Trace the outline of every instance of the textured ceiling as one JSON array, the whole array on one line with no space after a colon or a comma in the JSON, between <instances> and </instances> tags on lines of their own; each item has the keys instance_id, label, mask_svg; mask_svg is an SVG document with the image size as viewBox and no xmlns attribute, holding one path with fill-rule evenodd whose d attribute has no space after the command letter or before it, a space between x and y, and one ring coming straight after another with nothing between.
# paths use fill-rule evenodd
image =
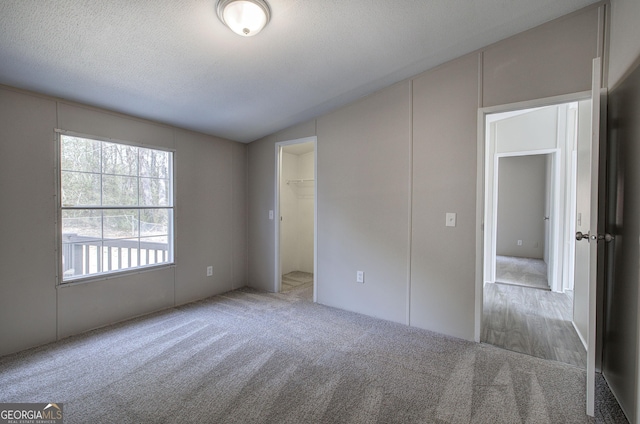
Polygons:
<instances>
[{"instance_id":1,"label":"textured ceiling","mask_svg":"<svg viewBox=\"0 0 640 424\"><path fill-rule=\"evenodd\" d=\"M459 56L595 2L590 0L269 0L273 19L259 35L246 38L236 35L220 23L215 12L215 0L0 0L0 83L48 94L242 142L249 142L281 129L312 118L384 87Z\"/></svg>"}]
</instances>

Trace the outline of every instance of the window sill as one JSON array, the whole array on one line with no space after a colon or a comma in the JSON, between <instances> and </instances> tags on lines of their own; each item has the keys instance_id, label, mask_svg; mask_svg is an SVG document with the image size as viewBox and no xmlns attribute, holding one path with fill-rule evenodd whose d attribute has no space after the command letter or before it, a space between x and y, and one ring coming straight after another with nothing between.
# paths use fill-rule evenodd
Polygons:
<instances>
[{"instance_id":1,"label":"window sill","mask_svg":"<svg viewBox=\"0 0 640 424\"><path fill-rule=\"evenodd\" d=\"M146 266L130 270L126 270L115 272L99 274L96 274L59 283L55 288L64 288L78 285L107 280L116 279L148 272L172 268L175 268L176 264L175 262L171 263Z\"/></svg>"}]
</instances>

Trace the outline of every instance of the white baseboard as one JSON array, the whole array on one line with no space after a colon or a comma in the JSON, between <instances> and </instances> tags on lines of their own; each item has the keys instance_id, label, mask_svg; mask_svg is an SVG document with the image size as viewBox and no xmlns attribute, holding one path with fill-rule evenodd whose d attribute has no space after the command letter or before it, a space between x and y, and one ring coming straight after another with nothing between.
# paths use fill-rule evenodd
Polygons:
<instances>
[{"instance_id":1,"label":"white baseboard","mask_svg":"<svg viewBox=\"0 0 640 424\"><path fill-rule=\"evenodd\" d=\"M587 343L583 336L577 327L574 321L572 320L571 322L583 345L585 349L586 351L587 349Z\"/></svg>"}]
</instances>

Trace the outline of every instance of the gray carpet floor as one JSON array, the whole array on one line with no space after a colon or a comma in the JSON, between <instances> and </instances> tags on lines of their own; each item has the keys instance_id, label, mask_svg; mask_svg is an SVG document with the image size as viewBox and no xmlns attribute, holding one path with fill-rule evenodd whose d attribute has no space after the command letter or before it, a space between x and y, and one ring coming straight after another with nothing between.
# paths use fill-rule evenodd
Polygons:
<instances>
[{"instance_id":1,"label":"gray carpet floor","mask_svg":"<svg viewBox=\"0 0 640 424\"><path fill-rule=\"evenodd\" d=\"M0 358L0 402L63 402L66 423L483 423L610 423L625 422L601 377L598 381L597 420L585 416L585 371L569 365L544 360L482 344L478 344L315 304L295 295L262 293L246 288L65 339L61 341Z\"/></svg>"},{"instance_id":2,"label":"gray carpet floor","mask_svg":"<svg viewBox=\"0 0 640 424\"><path fill-rule=\"evenodd\" d=\"M497 255L496 258L496 283L515 285L537 288L545 290L550 290L547 277L547 265L542 259L524 258Z\"/></svg>"}]
</instances>

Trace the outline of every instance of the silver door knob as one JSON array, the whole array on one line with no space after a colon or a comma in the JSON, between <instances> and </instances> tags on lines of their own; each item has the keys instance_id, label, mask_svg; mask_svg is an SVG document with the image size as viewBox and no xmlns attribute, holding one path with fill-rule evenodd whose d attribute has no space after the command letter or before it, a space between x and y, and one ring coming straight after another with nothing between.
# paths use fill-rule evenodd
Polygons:
<instances>
[{"instance_id":1,"label":"silver door knob","mask_svg":"<svg viewBox=\"0 0 640 424\"><path fill-rule=\"evenodd\" d=\"M605 235L598 235L598 241L603 240L608 243L615 239L615 237L608 233L603 234Z\"/></svg>"},{"instance_id":2,"label":"silver door knob","mask_svg":"<svg viewBox=\"0 0 640 424\"><path fill-rule=\"evenodd\" d=\"M608 233L606 233L603 235L590 235L589 233L583 234L583 233L579 231L577 232L576 233L576 239L577 241L584 240L596 240L598 241L603 240L608 243L615 239L615 237Z\"/></svg>"},{"instance_id":3,"label":"silver door knob","mask_svg":"<svg viewBox=\"0 0 640 424\"><path fill-rule=\"evenodd\" d=\"M576 240L579 241L584 239L585 240L589 241L590 236L589 233L583 234L583 233L579 231L577 232L576 233Z\"/></svg>"}]
</instances>

